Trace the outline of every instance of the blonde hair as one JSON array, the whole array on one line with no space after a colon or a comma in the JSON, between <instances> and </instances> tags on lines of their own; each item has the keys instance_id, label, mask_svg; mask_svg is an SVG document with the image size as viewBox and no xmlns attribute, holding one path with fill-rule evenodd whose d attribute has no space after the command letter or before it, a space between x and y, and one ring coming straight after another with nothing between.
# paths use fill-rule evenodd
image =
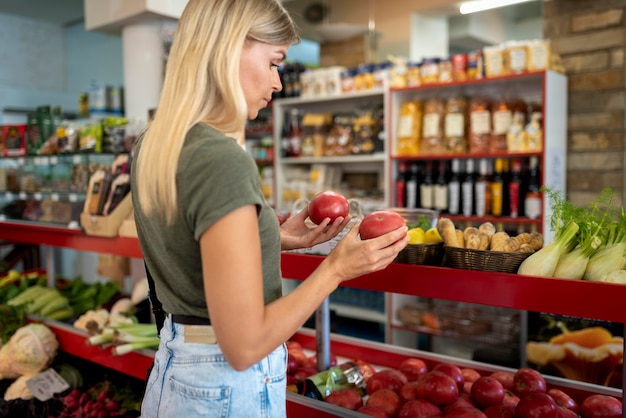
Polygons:
<instances>
[{"instance_id":1,"label":"blonde hair","mask_svg":"<svg viewBox=\"0 0 626 418\"><path fill-rule=\"evenodd\" d=\"M172 222L177 212L176 174L180 155L187 131L195 124L203 122L222 132L240 132L244 130L247 117L247 106L239 79L239 66L242 48L246 39L277 45L295 44L300 40L296 27L288 13L277 0L189 0L179 21L168 59L160 100L153 120L147 128L141 140L141 151L137 157L136 172L137 195L143 212L149 215L156 211L163 215L168 223Z\"/></svg>"}]
</instances>

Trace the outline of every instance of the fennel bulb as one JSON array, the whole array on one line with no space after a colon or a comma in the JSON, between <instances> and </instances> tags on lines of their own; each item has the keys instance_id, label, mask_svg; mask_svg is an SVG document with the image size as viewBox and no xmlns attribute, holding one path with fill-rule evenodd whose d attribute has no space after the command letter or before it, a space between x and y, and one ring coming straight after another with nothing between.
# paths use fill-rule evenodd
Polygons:
<instances>
[{"instance_id":1,"label":"fennel bulb","mask_svg":"<svg viewBox=\"0 0 626 418\"><path fill-rule=\"evenodd\" d=\"M561 255L567 251L572 240L576 237L579 227L575 222L570 222L560 234L550 243L528 257L521 263L518 269L518 274L523 275L549 277L553 277Z\"/></svg>"},{"instance_id":2,"label":"fennel bulb","mask_svg":"<svg viewBox=\"0 0 626 418\"><path fill-rule=\"evenodd\" d=\"M605 282L611 283L626 284L626 270L616 270L606 274L602 277L600 281Z\"/></svg>"},{"instance_id":3,"label":"fennel bulb","mask_svg":"<svg viewBox=\"0 0 626 418\"><path fill-rule=\"evenodd\" d=\"M587 265L583 279L593 281L602 281L602 277L606 274L613 272L611 271L621 270L626 268L626 242L618 242L613 244L608 244L600 249L592 255Z\"/></svg>"},{"instance_id":4,"label":"fennel bulb","mask_svg":"<svg viewBox=\"0 0 626 418\"><path fill-rule=\"evenodd\" d=\"M559 259L553 275L556 278L560 278L580 280L584 274L590 257L584 257L582 248L578 247L570 252L561 255Z\"/></svg>"}]
</instances>

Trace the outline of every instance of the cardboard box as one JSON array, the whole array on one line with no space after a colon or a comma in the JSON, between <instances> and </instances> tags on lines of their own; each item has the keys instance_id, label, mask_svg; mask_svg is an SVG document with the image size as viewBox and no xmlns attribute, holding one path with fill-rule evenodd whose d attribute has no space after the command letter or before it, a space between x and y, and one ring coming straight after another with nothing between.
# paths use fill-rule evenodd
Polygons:
<instances>
[{"instance_id":1,"label":"cardboard box","mask_svg":"<svg viewBox=\"0 0 626 418\"><path fill-rule=\"evenodd\" d=\"M118 232L122 223L132 212L133 207L131 194L129 192L122 200L110 215L106 216L95 216L85 212L81 213L80 221L82 227L87 234L90 235L106 237L114 237L118 236Z\"/></svg>"},{"instance_id":2,"label":"cardboard box","mask_svg":"<svg viewBox=\"0 0 626 418\"><path fill-rule=\"evenodd\" d=\"M119 236L137 238L138 236L136 225L134 218L134 214L132 211L129 215L122 223L120 227L118 232Z\"/></svg>"}]
</instances>

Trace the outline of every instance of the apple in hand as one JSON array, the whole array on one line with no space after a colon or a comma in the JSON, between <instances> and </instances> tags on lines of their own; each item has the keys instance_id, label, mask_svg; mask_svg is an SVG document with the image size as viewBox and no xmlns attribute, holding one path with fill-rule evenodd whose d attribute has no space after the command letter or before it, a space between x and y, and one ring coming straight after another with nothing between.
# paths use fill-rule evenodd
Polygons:
<instances>
[{"instance_id":1,"label":"apple in hand","mask_svg":"<svg viewBox=\"0 0 626 418\"><path fill-rule=\"evenodd\" d=\"M443 414L441 409L436 405L426 400L422 399L414 399L406 402L402 405L397 415L397 418L425 418L442 416Z\"/></svg>"},{"instance_id":2,"label":"apple in hand","mask_svg":"<svg viewBox=\"0 0 626 418\"><path fill-rule=\"evenodd\" d=\"M390 389L381 389L369 395L366 401L365 405L375 406L379 407L385 411L389 416L394 417L396 416L402 405L403 401L398 393Z\"/></svg>"},{"instance_id":3,"label":"apple in hand","mask_svg":"<svg viewBox=\"0 0 626 418\"><path fill-rule=\"evenodd\" d=\"M579 406L576 401L572 398L566 393L559 389L552 388L547 391L547 394L553 398L558 406L564 407L571 410L577 414L578 414L579 410Z\"/></svg>"},{"instance_id":4,"label":"apple in hand","mask_svg":"<svg viewBox=\"0 0 626 418\"><path fill-rule=\"evenodd\" d=\"M326 397L325 401L332 404L355 411L363 406L363 399L360 393L353 389L349 388L340 388L333 391Z\"/></svg>"},{"instance_id":5,"label":"apple in hand","mask_svg":"<svg viewBox=\"0 0 626 418\"><path fill-rule=\"evenodd\" d=\"M392 211L382 210L380 211L375 211L370 213L363 218L359 226L359 231L361 239L364 240L375 238L390 232L398 228L406 225L406 222L402 216Z\"/></svg>"},{"instance_id":6,"label":"apple in hand","mask_svg":"<svg viewBox=\"0 0 626 418\"><path fill-rule=\"evenodd\" d=\"M622 402L618 399L612 396L597 394L593 394L583 400L580 406L580 411L582 418L620 418L622 415Z\"/></svg>"},{"instance_id":7,"label":"apple in hand","mask_svg":"<svg viewBox=\"0 0 626 418\"><path fill-rule=\"evenodd\" d=\"M415 381L422 375L428 372L428 367L426 363L422 360L418 358L410 357L403 360L398 367L398 370L404 374L407 378L409 382Z\"/></svg>"},{"instance_id":8,"label":"apple in hand","mask_svg":"<svg viewBox=\"0 0 626 418\"><path fill-rule=\"evenodd\" d=\"M515 372L513 380L513 388L512 392L521 398L523 398L527 395L535 393L546 393L546 382L543 376L536 370L529 368L520 368Z\"/></svg>"},{"instance_id":9,"label":"apple in hand","mask_svg":"<svg viewBox=\"0 0 626 418\"><path fill-rule=\"evenodd\" d=\"M473 382L471 390L471 398L477 405L483 409L493 405L501 404L505 395L505 391L501 383L497 380L489 376L483 376Z\"/></svg>"},{"instance_id":10,"label":"apple in hand","mask_svg":"<svg viewBox=\"0 0 626 418\"><path fill-rule=\"evenodd\" d=\"M338 217L347 217L349 213L349 202L344 196L339 193L332 191L324 191L315 195L308 204L308 214L311 221L317 225L319 225L326 218L330 218L331 223L335 221Z\"/></svg>"},{"instance_id":11,"label":"apple in hand","mask_svg":"<svg viewBox=\"0 0 626 418\"><path fill-rule=\"evenodd\" d=\"M547 393L535 392L520 398L520 400L515 408L515 418L556 418L557 412L557 407L556 403Z\"/></svg>"}]
</instances>

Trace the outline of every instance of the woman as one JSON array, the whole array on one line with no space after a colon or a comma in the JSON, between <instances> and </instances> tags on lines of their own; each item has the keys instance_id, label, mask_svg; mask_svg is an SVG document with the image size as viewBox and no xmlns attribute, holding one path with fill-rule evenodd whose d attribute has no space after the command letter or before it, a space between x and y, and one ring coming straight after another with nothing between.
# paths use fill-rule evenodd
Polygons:
<instances>
[{"instance_id":1,"label":"woman","mask_svg":"<svg viewBox=\"0 0 626 418\"><path fill-rule=\"evenodd\" d=\"M306 208L280 226L273 210L263 198L254 161L234 138L241 138L247 119L254 119L260 109L268 105L274 92L281 90L278 68L291 44L300 41L293 22L277 0L190 0L181 17L169 57L157 114L137 145L132 171L133 204L139 237L146 264L156 284L156 294L169 314L161 331L161 341L149 379L142 407L142 417L285 417L286 365L286 341L342 281L385 268L407 243L406 228L400 228L376 239L361 241L354 226L307 280L286 296L281 295L280 250L309 247L335 237L348 224L350 217L326 220L311 230L303 223L308 214Z\"/></svg>"}]
</instances>

